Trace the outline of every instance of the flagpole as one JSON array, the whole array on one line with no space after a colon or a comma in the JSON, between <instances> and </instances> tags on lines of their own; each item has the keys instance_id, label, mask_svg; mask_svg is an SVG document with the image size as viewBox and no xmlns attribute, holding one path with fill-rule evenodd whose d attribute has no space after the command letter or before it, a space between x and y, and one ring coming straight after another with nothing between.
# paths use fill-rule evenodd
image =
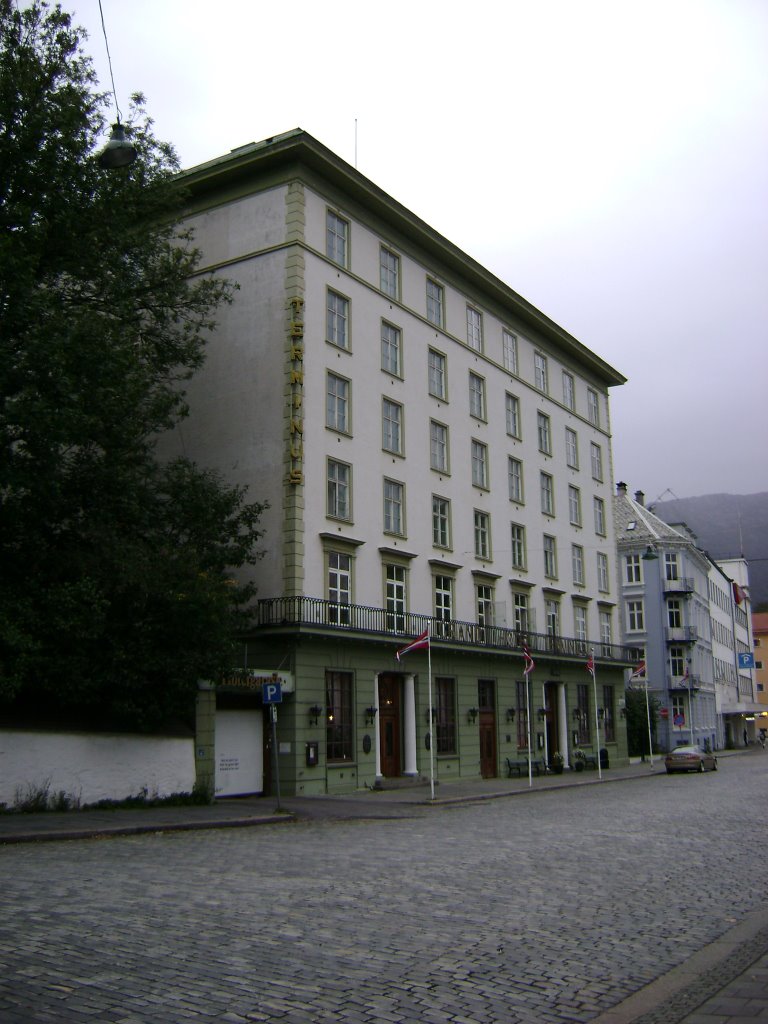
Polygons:
<instances>
[{"instance_id":1,"label":"flagpole","mask_svg":"<svg viewBox=\"0 0 768 1024\"><path fill-rule=\"evenodd\" d=\"M529 788L532 787L532 745L531 722L530 689L528 672L525 673L526 693L526 706L527 728L528 760L528 766Z\"/></svg>"},{"instance_id":2,"label":"flagpole","mask_svg":"<svg viewBox=\"0 0 768 1024\"><path fill-rule=\"evenodd\" d=\"M649 695L648 691L649 683L646 673L645 686L645 693L646 705L647 721L649 741L649 754L651 771L653 768L652 735L651 720L649 702Z\"/></svg>"},{"instance_id":3,"label":"flagpole","mask_svg":"<svg viewBox=\"0 0 768 1024\"><path fill-rule=\"evenodd\" d=\"M600 751L600 738L599 719L597 699L596 677L596 673L594 657L594 646L591 649L591 673L593 681L593 689L595 709L596 739L597 737L597 755L598 777L602 781L602 773Z\"/></svg>"},{"instance_id":4,"label":"flagpole","mask_svg":"<svg viewBox=\"0 0 768 1024\"><path fill-rule=\"evenodd\" d=\"M433 801L435 797L434 776L434 745L433 722L432 695L431 645L431 635L430 624L428 621L427 630L427 634L428 642L427 646L428 656L428 702L429 732L430 772L430 782L431 798Z\"/></svg>"},{"instance_id":5,"label":"flagpole","mask_svg":"<svg viewBox=\"0 0 768 1024\"><path fill-rule=\"evenodd\" d=\"M544 710L544 746L545 772L548 768L549 764L548 741L547 720L546 689L546 684L542 683L542 706Z\"/></svg>"}]
</instances>

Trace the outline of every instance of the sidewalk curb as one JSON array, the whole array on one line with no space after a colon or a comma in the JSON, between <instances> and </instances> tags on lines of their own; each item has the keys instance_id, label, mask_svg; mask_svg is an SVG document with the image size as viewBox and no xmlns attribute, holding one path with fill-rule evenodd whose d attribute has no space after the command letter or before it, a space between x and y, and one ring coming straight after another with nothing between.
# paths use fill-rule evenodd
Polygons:
<instances>
[{"instance_id":1,"label":"sidewalk curb","mask_svg":"<svg viewBox=\"0 0 768 1024\"><path fill-rule=\"evenodd\" d=\"M129 824L114 826L94 826L87 828L43 831L37 832L21 832L0 837L0 846L25 843L36 843L118 837L168 832L197 831L232 828L243 828L266 824L290 823L296 820L292 813L241 818L211 819L191 822L164 822L141 824Z\"/></svg>"}]
</instances>

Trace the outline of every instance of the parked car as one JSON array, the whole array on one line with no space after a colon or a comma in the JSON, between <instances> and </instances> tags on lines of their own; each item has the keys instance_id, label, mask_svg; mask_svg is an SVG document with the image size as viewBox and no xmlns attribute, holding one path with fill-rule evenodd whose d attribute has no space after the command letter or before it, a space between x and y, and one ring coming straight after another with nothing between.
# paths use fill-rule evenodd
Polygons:
<instances>
[{"instance_id":1,"label":"parked car","mask_svg":"<svg viewBox=\"0 0 768 1024\"><path fill-rule=\"evenodd\" d=\"M716 771L718 766L716 757L713 753L701 750L696 745L685 745L677 748L665 756L665 766L668 774L676 772L703 772L707 770Z\"/></svg>"}]
</instances>

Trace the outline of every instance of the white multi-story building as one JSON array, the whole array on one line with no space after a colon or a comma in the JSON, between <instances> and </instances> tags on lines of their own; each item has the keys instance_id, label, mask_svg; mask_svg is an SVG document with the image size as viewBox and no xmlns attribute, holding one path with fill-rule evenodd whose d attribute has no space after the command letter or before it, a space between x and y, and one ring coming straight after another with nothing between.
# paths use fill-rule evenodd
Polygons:
<instances>
[{"instance_id":1,"label":"white multi-story building","mask_svg":"<svg viewBox=\"0 0 768 1024\"><path fill-rule=\"evenodd\" d=\"M203 254L201 273L222 274L240 286L230 307L223 309L204 369L188 386L191 413L169 445L247 485L252 498L267 501L265 556L256 569L260 597L254 630L243 647L243 665L291 672L296 691L280 712L278 737L283 784L297 793L354 789L391 776L437 774L443 778L497 774L528 750L528 724L535 757L598 745L619 762L627 756L621 710L624 668L632 656L618 645L608 388L625 378L482 267L310 136L298 130L233 152L182 175L190 194L187 221ZM396 649L427 629L431 638L430 660L423 648L396 660ZM537 663L525 698L524 643ZM595 685L584 665L595 647ZM212 743L200 743L200 757L210 762ZM428 729L431 688L434 728Z\"/></svg>"}]
</instances>

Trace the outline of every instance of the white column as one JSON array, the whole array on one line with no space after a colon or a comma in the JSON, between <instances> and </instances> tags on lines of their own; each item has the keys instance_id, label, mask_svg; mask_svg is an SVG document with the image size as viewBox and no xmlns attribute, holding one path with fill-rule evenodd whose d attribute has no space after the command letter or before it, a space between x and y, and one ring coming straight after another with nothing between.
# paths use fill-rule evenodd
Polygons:
<instances>
[{"instance_id":1,"label":"white column","mask_svg":"<svg viewBox=\"0 0 768 1024\"><path fill-rule=\"evenodd\" d=\"M403 702L404 718L403 726L404 736L404 752L405 756L404 775L417 776L417 748L415 702L415 690L414 677L411 673L405 677L404 682Z\"/></svg>"},{"instance_id":2,"label":"white column","mask_svg":"<svg viewBox=\"0 0 768 1024\"><path fill-rule=\"evenodd\" d=\"M375 759L375 776L378 781L382 778L381 769L380 735L381 733L379 721L379 695L378 686L379 674L374 672L374 705L377 710L375 717L374 727Z\"/></svg>"}]
</instances>

